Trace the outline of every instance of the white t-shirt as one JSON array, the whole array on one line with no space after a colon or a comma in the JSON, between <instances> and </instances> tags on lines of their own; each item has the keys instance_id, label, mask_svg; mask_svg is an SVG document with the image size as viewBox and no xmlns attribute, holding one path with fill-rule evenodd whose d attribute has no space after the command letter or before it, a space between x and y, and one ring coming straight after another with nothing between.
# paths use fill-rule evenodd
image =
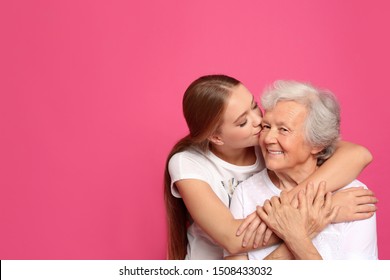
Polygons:
<instances>
[{"instance_id":1,"label":"white t-shirt","mask_svg":"<svg viewBox=\"0 0 390 280\"><path fill-rule=\"evenodd\" d=\"M249 166L237 166L229 163L219 158L210 151L204 153L196 149L191 149L176 154L170 159L168 168L172 180L171 191L174 196L179 198L181 197L174 183L183 179L197 179L207 183L226 206L229 208L231 197L238 184L264 168L264 163L258 149L256 149L256 163ZM223 259L223 249L217 244L193 221L187 231L188 242L186 259Z\"/></svg>"},{"instance_id":2,"label":"white t-shirt","mask_svg":"<svg viewBox=\"0 0 390 280\"><path fill-rule=\"evenodd\" d=\"M331 224L325 228L322 232L313 239L313 243L323 258L328 260L345 259L378 259L376 225L376 215L371 218L359 221ZM281 190L274 185L269 177L266 168L264 170L250 178L238 186L232 199L230 208L235 218L240 219L256 210L256 205L263 205L265 200L280 195ZM275 245L267 248L251 251L247 254L249 259L263 259L279 246ZM355 180L342 189L361 186L366 186L357 180Z\"/></svg>"}]
</instances>

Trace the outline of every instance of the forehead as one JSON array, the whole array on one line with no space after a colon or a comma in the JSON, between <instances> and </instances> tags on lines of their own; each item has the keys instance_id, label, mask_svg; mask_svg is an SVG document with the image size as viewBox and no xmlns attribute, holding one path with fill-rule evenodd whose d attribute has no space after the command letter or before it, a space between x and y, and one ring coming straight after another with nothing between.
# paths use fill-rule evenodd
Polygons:
<instances>
[{"instance_id":1,"label":"forehead","mask_svg":"<svg viewBox=\"0 0 390 280\"><path fill-rule=\"evenodd\" d=\"M296 125L303 124L304 121L307 115L307 109L305 105L298 103L294 101L280 101L276 103L274 108L265 111L264 118L265 121L273 121L279 123L283 123Z\"/></svg>"},{"instance_id":2,"label":"forehead","mask_svg":"<svg viewBox=\"0 0 390 280\"><path fill-rule=\"evenodd\" d=\"M224 115L224 119L228 121L233 121L237 119L240 115L247 111L250 107L252 103L253 99L253 96L246 87L241 84L238 84L240 85L234 87L231 92L231 94L227 101L226 107Z\"/></svg>"}]
</instances>

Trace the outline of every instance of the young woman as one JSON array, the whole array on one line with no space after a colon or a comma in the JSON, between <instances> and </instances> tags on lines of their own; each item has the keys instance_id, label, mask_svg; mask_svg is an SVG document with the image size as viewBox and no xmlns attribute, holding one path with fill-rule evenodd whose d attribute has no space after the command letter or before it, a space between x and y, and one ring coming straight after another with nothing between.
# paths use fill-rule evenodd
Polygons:
<instances>
[{"instance_id":1,"label":"young woman","mask_svg":"<svg viewBox=\"0 0 390 280\"><path fill-rule=\"evenodd\" d=\"M249 234L237 236L237 231L244 220L235 220L229 210L230 200L236 186L242 181L265 168L258 146L262 115L252 94L236 79L223 75L209 75L198 78L187 89L183 98L183 111L190 133L178 142L173 148L167 159L165 174L165 199L168 223L168 259L223 259L223 247L233 255L257 247L262 239L252 235L253 230L259 231L259 235L263 237L264 228L260 223L255 212L249 216L244 224ZM333 156L329 159L314 173L290 192L291 198L310 181L317 185L320 181L327 181L327 191L335 191L356 178L361 171L372 159L368 149L351 143L340 142ZM359 189L354 191L340 192L332 198L337 203L342 205L348 202L349 207L339 212L336 222L368 218L373 215L375 207L368 204L375 202L375 198L369 190ZM278 241L273 235L268 244L274 244Z\"/></svg>"}]
</instances>

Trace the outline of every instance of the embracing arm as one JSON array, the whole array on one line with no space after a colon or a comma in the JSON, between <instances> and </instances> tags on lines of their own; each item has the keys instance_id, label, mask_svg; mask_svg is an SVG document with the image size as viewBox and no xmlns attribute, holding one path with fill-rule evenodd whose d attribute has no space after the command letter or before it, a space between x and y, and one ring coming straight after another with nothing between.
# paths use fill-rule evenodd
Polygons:
<instances>
[{"instance_id":1,"label":"embracing arm","mask_svg":"<svg viewBox=\"0 0 390 280\"><path fill-rule=\"evenodd\" d=\"M339 142L333 155L327 160L311 175L302 182L295 188L289 192L290 199L300 191L305 188L309 181L317 185L322 181L326 181L326 191L335 191L345 186L358 177L361 172L372 160L372 154L364 147L353 143L342 141Z\"/></svg>"},{"instance_id":2,"label":"embracing arm","mask_svg":"<svg viewBox=\"0 0 390 280\"><path fill-rule=\"evenodd\" d=\"M279 247L263 259L265 260L292 260L296 259L307 260L322 260L322 257L312 242L310 238L306 237L306 238L297 239L297 241L291 241L290 246L291 250L287 247L286 243L282 243ZM290 252L293 250L294 254Z\"/></svg>"},{"instance_id":3,"label":"embracing arm","mask_svg":"<svg viewBox=\"0 0 390 280\"><path fill-rule=\"evenodd\" d=\"M289 193L290 200L302 189L304 189L308 182L312 182L316 185L322 181L326 181L326 191L336 191L347 185L357 177L363 169L366 166L372 161L372 155L368 150L362 146L348 142L343 141L339 141L337 148L333 155L326 161L310 176L291 191ZM370 218L375 213L376 209L375 204L377 200L372 191L367 189L360 188L360 189L355 188L352 190L343 190L335 193L333 200L334 204L341 207L339 213L335 218L334 223L341 222L345 222Z\"/></svg>"},{"instance_id":4,"label":"embracing arm","mask_svg":"<svg viewBox=\"0 0 390 280\"><path fill-rule=\"evenodd\" d=\"M254 236L250 239L247 247L242 247L243 237L241 236L237 236L236 233L242 221L234 218L230 211L217 196L206 182L194 179L187 179L183 180L180 180L175 183L193 220L215 241L229 252L235 254L247 251L253 247ZM268 244L271 245L277 243L279 239L273 236Z\"/></svg>"}]
</instances>

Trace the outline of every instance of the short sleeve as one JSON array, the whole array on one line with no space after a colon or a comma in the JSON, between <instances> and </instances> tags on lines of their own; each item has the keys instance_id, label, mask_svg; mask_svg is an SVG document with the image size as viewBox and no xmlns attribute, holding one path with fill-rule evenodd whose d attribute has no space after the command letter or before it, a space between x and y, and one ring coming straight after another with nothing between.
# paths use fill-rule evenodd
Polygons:
<instances>
[{"instance_id":1,"label":"short sleeve","mask_svg":"<svg viewBox=\"0 0 390 280\"><path fill-rule=\"evenodd\" d=\"M376 223L376 214L367 219L363 220L348 222L344 234L344 239L342 243L342 248L339 249L342 253L342 259L358 259L377 260L378 258L377 240Z\"/></svg>"},{"instance_id":2,"label":"short sleeve","mask_svg":"<svg viewBox=\"0 0 390 280\"><path fill-rule=\"evenodd\" d=\"M378 259L377 237L376 222L376 213L373 216L367 219L349 222L345 223L345 226L342 233L343 239L340 244L340 248L336 248L341 251L341 259L370 260L374 260ZM352 187L363 186L367 189L367 186L358 180L354 180L354 181L344 188L345 189Z\"/></svg>"},{"instance_id":3,"label":"short sleeve","mask_svg":"<svg viewBox=\"0 0 390 280\"><path fill-rule=\"evenodd\" d=\"M211 185L209 172L208 172L206 167L196 155L189 154L185 152L181 152L174 155L169 161L168 168L171 178L171 191L173 196L179 198L181 197L174 183L180 180L187 179L196 179L204 181Z\"/></svg>"}]
</instances>

